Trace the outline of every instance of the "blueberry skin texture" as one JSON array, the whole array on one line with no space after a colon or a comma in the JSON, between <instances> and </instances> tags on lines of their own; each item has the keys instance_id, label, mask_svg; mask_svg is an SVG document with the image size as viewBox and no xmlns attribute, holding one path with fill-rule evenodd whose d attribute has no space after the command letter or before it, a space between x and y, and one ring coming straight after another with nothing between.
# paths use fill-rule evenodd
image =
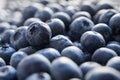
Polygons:
<instances>
[{"instance_id":1,"label":"blueberry skin texture","mask_svg":"<svg viewBox=\"0 0 120 80\"><path fill-rule=\"evenodd\" d=\"M17 51L19 52L15 52L14 55L13 53L10 59L10 65L14 67L16 69L21 60L25 58L26 56L27 58L27 54L24 52Z\"/></svg>"},{"instance_id":2,"label":"blueberry skin texture","mask_svg":"<svg viewBox=\"0 0 120 80\"><path fill-rule=\"evenodd\" d=\"M98 23L100 24L96 24L92 29L92 31L95 31L101 34L104 38L106 42L110 41L110 39L112 35L112 30L108 25L103 23Z\"/></svg>"},{"instance_id":3,"label":"blueberry skin texture","mask_svg":"<svg viewBox=\"0 0 120 80\"><path fill-rule=\"evenodd\" d=\"M29 43L31 46L42 47L48 44L51 38L52 34L50 27L45 23L41 21L37 21L33 23L28 27L26 34L26 38Z\"/></svg>"},{"instance_id":4,"label":"blueberry skin texture","mask_svg":"<svg viewBox=\"0 0 120 80\"><path fill-rule=\"evenodd\" d=\"M95 10L94 5L90 4L83 4L80 8L81 11L85 11L89 13L90 13L91 16L94 16L95 14Z\"/></svg>"},{"instance_id":5,"label":"blueberry skin texture","mask_svg":"<svg viewBox=\"0 0 120 80\"><path fill-rule=\"evenodd\" d=\"M101 15L98 21L100 23L104 23L109 25L109 22L112 16L118 13L116 10L112 9L108 9L105 13Z\"/></svg>"},{"instance_id":6,"label":"blueberry skin texture","mask_svg":"<svg viewBox=\"0 0 120 80\"><path fill-rule=\"evenodd\" d=\"M15 30L11 29L4 31L1 36L1 40L4 41L4 42L9 44L10 42L10 38L15 32Z\"/></svg>"},{"instance_id":7,"label":"blueberry skin texture","mask_svg":"<svg viewBox=\"0 0 120 80\"><path fill-rule=\"evenodd\" d=\"M42 9L44 10L39 10L35 13L34 17L38 18L42 21L45 22L50 19L51 19L52 15L53 15L53 11L49 8L48 7L46 8Z\"/></svg>"},{"instance_id":8,"label":"blueberry skin texture","mask_svg":"<svg viewBox=\"0 0 120 80\"><path fill-rule=\"evenodd\" d=\"M58 50L57 50L53 48L46 48L39 50L36 52L34 53L39 54L40 54L44 56L51 62L55 59L61 56L61 55Z\"/></svg>"},{"instance_id":9,"label":"blueberry skin texture","mask_svg":"<svg viewBox=\"0 0 120 80\"><path fill-rule=\"evenodd\" d=\"M49 25L49 26L52 32L52 37L57 35L64 34L65 30L65 25L63 21L59 19L55 18L50 20L46 23Z\"/></svg>"},{"instance_id":10,"label":"blueberry skin texture","mask_svg":"<svg viewBox=\"0 0 120 80\"><path fill-rule=\"evenodd\" d=\"M47 73L43 72L41 73L35 73L26 78L25 80L52 80L50 75Z\"/></svg>"},{"instance_id":11,"label":"blueberry skin texture","mask_svg":"<svg viewBox=\"0 0 120 80\"><path fill-rule=\"evenodd\" d=\"M16 73L17 73L15 69L11 66L7 65L7 66L0 67L0 79L3 80L17 80L17 78Z\"/></svg>"},{"instance_id":12,"label":"blueberry skin texture","mask_svg":"<svg viewBox=\"0 0 120 80\"><path fill-rule=\"evenodd\" d=\"M98 62L99 63L103 65L104 65L113 57L118 56L116 52L108 48L102 47L98 49L93 53L92 57L92 61Z\"/></svg>"},{"instance_id":13,"label":"blueberry skin texture","mask_svg":"<svg viewBox=\"0 0 120 80\"><path fill-rule=\"evenodd\" d=\"M38 18L29 18L26 20L25 21L23 25L26 26L28 26L34 22L39 21L41 20Z\"/></svg>"},{"instance_id":14,"label":"blueberry skin texture","mask_svg":"<svg viewBox=\"0 0 120 80\"><path fill-rule=\"evenodd\" d=\"M93 69L100 67L101 67L101 65L95 62L90 61L92 62L89 61L87 62L85 62L81 64L79 68L82 70L83 76L84 76L90 71Z\"/></svg>"},{"instance_id":15,"label":"blueberry skin texture","mask_svg":"<svg viewBox=\"0 0 120 80\"><path fill-rule=\"evenodd\" d=\"M91 16L88 12L84 11L78 11L80 12L76 12L72 17L72 20L74 20L79 17L83 17L83 16L88 18L91 19Z\"/></svg>"},{"instance_id":16,"label":"blueberry skin texture","mask_svg":"<svg viewBox=\"0 0 120 80\"><path fill-rule=\"evenodd\" d=\"M17 51L21 51L24 52L29 55L34 53L39 50L37 49L36 48L32 46L27 46L29 47L22 48Z\"/></svg>"},{"instance_id":17,"label":"blueberry skin texture","mask_svg":"<svg viewBox=\"0 0 120 80\"><path fill-rule=\"evenodd\" d=\"M17 70L17 74L18 80L24 80L29 76L34 73L45 72L49 73L50 71L51 64L50 63L48 59L43 56L39 54L33 54L29 56L28 56L21 61L18 65Z\"/></svg>"},{"instance_id":18,"label":"blueberry skin texture","mask_svg":"<svg viewBox=\"0 0 120 80\"><path fill-rule=\"evenodd\" d=\"M105 46L105 41L103 37L100 33L93 31L88 31L83 34L82 35L80 41L83 47L83 48L85 51L91 53L92 55L94 51L99 48Z\"/></svg>"},{"instance_id":19,"label":"blueberry skin texture","mask_svg":"<svg viewBox=\"0 0 120 80\"><path fill-rule=\"evenodd\" d=\"M112 68L108 67L99 67L97 68L96 68L87 73L85 77L85 80L120 80L120 74L119 76L120 72Z\"/></svg>"},{"instance_id":20,"label":"blueberry skin texture","mask_svg":"<svg viewBox=\"0 0 120 80\"><path fill-rule=\"evenodd\" d=\"M69 36L72 41L78 41L83 33L87 31L90 31L91 29L94 25L94 23L89 19L85 17L80 17L76 19L70 24L69 29L70 27L70 29L68 33Z\"/></svg>"},{"instance_id":21,"label":"blueberry skin texture","mask_svg":"<svg viewBox=\"0 0 120 80\"><path fill-rule=\"evenodd\" d=\"M50 71L51 69L51 77L52 75L53 79L58 80L67 80L71 78L75 78L73 77L78 78L82 78L82 73L80 69L79 71L79 67L70 59L66 57L62 57L55 59L52 63Z\"/></svg>"},{"instance_id":22,"label":"blueberry skin texture","mask_svg":"<svg viewBox=\"0 0 120 80\"><path fill-rule=\"evenodd\" d=\"M0 56L0 67L7 65L6 64L6 63Z\"/></svg>"},{"instance_id":23,"label":"blueberry skin texture","mask_svg":"<svg viewBox=\"0 0 120 80\"><path fill-rule=\"evenodd\" d=\"M69 26L71 22L71 18L70 17L67 13L63 12L59 12L55 13L52 17L53 18L57 18L63 21L65 25L65 30L68 31L69 30Z\"/></svg>"},{"instance_id":24,"label":"blueberry skin texture","mask_svg":"<svg viewBox=\"0 0 120 80\"><path fill-rule=\"evenodd\" d=\"M110 26L112 30L114 35L119 34L120 34L120 14L118 14L120 13L116 14L113 16L111 18L109 22L109 26Z\"/></svg>"},{"instance_id":25,"label":"blueberry skin texture","mask_svg":"<svg viewBox=\"0 0 120 80\"><path fill-rule=\"evenodd\" d=\"M0 57L3 58L7 65L8 63L9 65L10 58L13 53L17 51L16 50L8 45L4 45L0 46Z\"/></svg>"},{"instance_id":26,"label":"blueberry skin texture","mask_svg":"<svg viewBox=\"0 0 120 80\"><path fill-rule=\"evenodd\" d=\"M14 34L12 36L11 34L10 41L11 46L17 50L21 48L23 48L29 46L29 44L27 40L26 39L25 35L27 31L28 27L29 26L22 26L24 27L20 27L16 29Z\"/></svg>"},{"instance_id":27,"label":"blueberry skin texture","mask_svg":"<svg viewBox=\"0 0 120 80\"><path fill-rule=\"evenodd\" d=\"M71 40L69 40L69 38L63 35L58 35L54 37L50 40L50 42L49 47L54 48L58 50L60 52L65 48L69 46L72 46L73 44Z\"/></svg>"},{"instance_id":28,"label":"blueberry skin texture","mask_svg":"<svg viewBox=\"0 0 120 80\"><path fill-rule=\"evenodd\" d=\"M74 46L68 46L70 47L66 47L66 48L62 50L61 55L69 58L74 61L77 65L79 65L84 62L85 58L84 60L84 53L82 52L83 51L78 48Z\"/></svg>"},{"instance_id":29,"label":"blueberry skin texture","mask_svg":"<svg viewBox=\"0 0 120 80\"><path fill-rule=\"evenodd\" d=\"M120 57L118 56L116 57L114 57L109 60L106 65L106 66L111 67L119 71L120 71Z\"/></svg>"},{"instance_id":30,"label":"blueberry skin texture","mask_svg":"<svg viewBox=\"0 0 120 80\"><path fill-rule=\"evenodd\" d=\"M108 44L106 47L113 50L120 56L120 45L118 44Z\"/></svg>"}]
</instances>

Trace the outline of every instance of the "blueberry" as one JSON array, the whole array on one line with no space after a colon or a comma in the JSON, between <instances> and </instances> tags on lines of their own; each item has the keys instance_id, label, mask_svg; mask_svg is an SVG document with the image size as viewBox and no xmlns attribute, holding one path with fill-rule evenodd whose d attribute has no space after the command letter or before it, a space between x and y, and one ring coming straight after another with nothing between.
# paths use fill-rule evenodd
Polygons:
<instances>
[{"instance_id":1,"label":"blueberry","mask_svg":"<svg viewBox=\"0 0 120 80\"><path fill-rule=\"evenodd\" d=\"M10 38L15 32L15 30L9 29L5 31L4 31L1 36L1 40L5 42L6 43L10 43Z\"/></svg>"},{"instance_id":2,"label":"blueberry","mask_svg":"<svg viewBox=\"0 0 120 80\"><path fill-rule=\"evenodd\" d=\"M114 51L108 48L102 47L98 49L93 53L92 57L92 61L93 61L97 62L103 65L105 65L108 61L110 59L113 57L117 56L117 53Z\"/></svg>"},{"instance_id":3,"label":"blueberry","mask_svg":"<svg viewBox=\"0 0 120 80\"><path fill-rule=\"evenodd\" d=\"M40 9L42 9L42 5L37 3L32 3L34 4L31 4L24 8L23 13L24 20L25 20L34 16L36 12Z\"/></svg>"},{"instance_id":4,"label":"blueberry","mask_svg":"<svg viewBox=\"0 0 120 80\"><path fill-rule=\"evenodd\" d=\"M44 10L39 10L35 13L34 17L38 18L42 21L44 22L50 19L51 19L52 15L53 15L53 11L49 8L48 7L46 8L42 9Z\"/></svg>"},{"instance_id":5,"label":"blueberry","mask_svg":"<svg viewBox=\"0 0 120 80\"><path fill-rule=\"evenodd\" d=\"M113 16L111 18L109 22L109 25L112 29L114 35L119 34L120 34L120 14L118 14L120 13L116 14Z\"/></svg>"},{"instance_id":6,"label":"blueberry","mask_svg":"<svg viewBox=\"0 0 120 80\"><path fill-rule=\"evenodd\" d=\"M106 47L113 50L120 56L120 45L119 44L115 44L111 43L112 44L108 44Z\"/></svg>"},{"instance_id":7,"label":"blueberry","mask_svg":"<svg viewBox=\"0 0 120 80\"><path fill-rule=\"evenodd\" d=\"M38 49L34 47L30 46L27 47L23 48L22 48L17 51L21 51L24 52L29 55L35 53Z\"/></svg>"},{"instance_id":8,"label":"blueberry","mask_svg":"<svg viewBox=\"0 0 120 80\"><path fill-rule=\"evenodd\" d=\"M84 62L84 53L82 52L83 51L78 48L74 46L69 46L71 47L66 47L66 48L62 50L61 55L69 58L74 61L77 65L79 65Z\"/></svg>"},{"instance_id":9,"label":"blueberry","mask_svg":"<svg viewBox=\"0 0 120 80\"><path fill-rule=\"evenodd\" d=\"M99 67L97 68L96 68L87 73L86 78L85 76L85 80L120 80L120 74L119 76L120 72L112 68L108 67Z\"/></svg>"},{"instance_id":10,"label":"blueberry","mask_svg":"<svg viewBox=\"0 0 120 80\"><path fill-rule=\"evenodd\" d=\"M88 31L83 34L82 35L80 41L82 45L84 50L87 52L91 53L91 54L97 49L101 47L105 46L105 41L103 37L100 33L93 31Z\"/></svg>"},{"instance_id":11,"label":"blueberry","mask_svg":"<svg viewBox=\"0 0 120 80\"><path fill-rule=\"evenodd\" d=\"M88 4L82 4L82 6L80 8L81 11L85 11L89 13L90 13L91 16L94 16L95 14L95 9L94 5L90 4L86 3Z\"/></svg>"},{"instance_id":12,"label":"blueberry","mask_svg":"<svg viewBox=\"0 0 120 80\"><path fill-rule=\"evenodd\" d=\"M48 61L52 61L51 62L55 59L61 56L61 55L58 50L57 50L53 48L45 48L40 50L39 50L36 52L34 53L40 54L44 56L48 59L50 60Z\"/></svg>"},{"instance_id":13,"label":"blueberry","mask_svg":"<svg viewBox=\"0 0 120 80\"><path fill-rule=\"evenodd\" d=\"M27 31L28 27L26 26L22 26L24 27L20 27L16 29L14 34L12 35L11 35L10 39L10 43L14 49L15 48L17 50L21 48L23 48L29 46L29 44L27 40L26 39L25 35Z\"/></svg>"},{"instance_id":14,"label":"blueberry","mask_svg":"<svg viewBox=\"0 0 120 80\"><path fill-rule=\"evenodd\" d=\"M107 9L109 10L105 10L107 11L101 15L98 21L100 23L104 23L109 25L109 22L112 16L118 13L116 10L112 9Z\"/></svg>"},{"instance_id":15,"label":"blueberry","mask_svg":"<svg viewBox=\"0 0 120 80\"><path fill-rule=\"evenodd\" d=\"M105 9L101 9L103 10L99 10L93 17L93 20L95 24L97 24L101 15L105 13L107 10Z\"/></svg>"},{"instance_id":16,"label":"blueberry","mask_svg":"<svg viewBox=\"0 0 120 80\"><path fill-rule=\"evenodd\" d=\"M69 15L67 13L63 12L58 12L54 14L52 18L57 18L63 21L64 22L66 31L70 30L69 29L69 24L71 23L71 19Z\"/></svg>"},{"instance_id":17,"label":"blueberry","mask_svg":"<svg viewBox=\"0 0 120 80\"><path fill-rule=\"evenodd\" d=\"M0 67L0 79L3 80L17 80L16 75L17 72L16 71L13 67L8 65L9 66L6 66Z\"/></svg>"},{"instance_id":18,"label":"blueberry","mask_svg":"<svg viewBox=\"0 0 120 80\"><path fill-rule=\"evenodd\" d=\"M12 66L16 69L18 65L23 58L27 57L27 54L24 52L23 52L17 51L19 52L14 52L16 53L12 54L10 61L10 65Z\"/></svg>"},{"instance_id":19,"label":"blueberry","mask_svg":"<svg viewBox=\"0 0 120 80\"><path fill-rule=\"evenodd\" d=\"M52 35L50 27L45 23L41 21L37 21L33 23L32 23L27 30L26 34L26 38L30 45L35 46L43 47L44 46L49 43L50 40Z\"/></svg>"},{"instance_id":20,"label":"blueberry","mask_svg":"<svg viewBox=\"0 0 120 80\"><path fill-rule=\"evenodd\" d=\"M72 17L72 20L74 20L79 17L83 17L83 16L88 18L91 19L91 16L88 12L84 11L78 11L80 12L76 12Z\"/></svg>"},{"instance_id":21,"label":"blueberry","mask_svg":"<svg viewBox=\"0 0 120 80\"><path fill-rule=\"evenodd\" d=\"M104 38L106 42L110 41L112 34L112 30L108 25L103 23L98 23L100 24L96 24L92 29L92 31L95 31L101 34Z\"/></svg>"},{"instance_id":22,"label":"blueberry","mask_svg":"<svg viewBox=\"0 0 120 80\"><path fill-rule=\"evenodd\" d=\"M85 17L80 17L76 19L70 24L69 29L70 27L70 29L68 33L69 36L72 41L78 41L83 33L87 31L91 30L91 29L94 25L94 23L89 19Z\"/></svg>"},{"instance_id":23,"label":"blueberry","mask_svg":"<svg viewBox=\"0 0 120 80\"><path fill-rule=\"evenodd\" d=\"M10 28L10 24L6 22L2 22L1 24L0 22L0 33L1 35L4 31L9 29Z\"/></svg>"},{"instance_id":24,"label":"blueberry","mask_svg":"<svg viewBox=\"0 0 120 80\"><path fill-rule=\"evenodd\" d=\"M10 58L13 53L17 51L16 50L8 45L9 44L3 44L5 45L1 45L0 48L0 57L4 59L7 65L8 63L9 65Z\"/></svg>"},{"instance_id":25,"label":"blueberry","mask_svg":"<svg viewBox=\"0 0 120 80\"><path fill-rule=\"evenodd\" d=\"M51 64L50 63L48 59L43 56L39 54L35 54L31 55L26 57L27 58L22 59L22 60L18 65L17 70L17 74L18 80L24 80L29 76L34 73L45 72L49 73L50 71Z\"/></svg>"},{"instance_id":26,"label":"blueberry","mask_svg":"<svg viewBox=\"0 0 120 80\"><path fill-rule=\"evenodd\" d=\"M58 80L67 80L71 78L82 78L82 73L80 69L79 71L79 67L70 59L66 57L62 57L55 59L52 63L51 67L50 71L51 69L51 74L53 78L53 79Z\"/></svg>"},{"instance_id":27,"label":"blueberry","mask_svg":"<svg viewBox=\"0 0 120 80\"><path fill-rule=\"evenodd\" d=\"M34 22L39 21L41 20L38 18L29 18L24 22L24 26L28 26Z\"/></svg>"},{"instance_id":28,"label":"blueberry","mask_svg":"<svg viewBox=\"0 0 120 80\"><path fill-rule=\"evenodd\" d=\"M46 23L49 25L52 32L52 36L55 36L60 34L64 34L65 30L65 25L63 21L59 19L55 18L50 20Z\"/></svg>"},{"instance_id":29,"label":"blueberry","mask_svg":"<svg viewBox=\"0 0 120 80\"><path fill-rule=\"evenodd\" d=\"M6 63L0 56L0 67L7 65L6 64Z\"/></svg>"},{"instance_id":30,"label":"blueberry","mask_svg":"<svg viewBox=\"0 0 120 80\"><path fill-rule=\"evenodd\" d=\"M50 42L49 47L54 48L58 50L60 52L65 48L69 46L72 46L73 44L71 40L69 40L69 38L63 35L58 35L54 37L50 40Z\"/></svg>"},{"instance_id":31,"label":"blueberry","mask_svg":"<svg viewBox=\"0 0 120 80\"><path fill-rule=\"evenodd\" d=\"M113 5L112 5L109 3L100 2L102 3L98 3L96 8L96 12L97 11L104 9L114 9Z\"/></svg>"},{"instance_id":32,"label":"blueberry","mask_svg":"<svg viewBox=\"0 0 120 80\"><path fill-rule=\"evenodd\" d=\"M35 73L26 78L25 80L52 80L50 75L48 73L42 72L44 73Z\"/></svg>"},{"instance_id":33,"label":"blueberry","mask_svg":"<svg viewBox=\"0 0 120 80\"><path fill-rule=\"evenodd\" d=\"M89 61L87 62L85 62L80 65L80 69L82 70L83 76L84 76L90 71L93 69L100 67L101 67L101 65L95 62Z\"/></svg>"}]
</instances>

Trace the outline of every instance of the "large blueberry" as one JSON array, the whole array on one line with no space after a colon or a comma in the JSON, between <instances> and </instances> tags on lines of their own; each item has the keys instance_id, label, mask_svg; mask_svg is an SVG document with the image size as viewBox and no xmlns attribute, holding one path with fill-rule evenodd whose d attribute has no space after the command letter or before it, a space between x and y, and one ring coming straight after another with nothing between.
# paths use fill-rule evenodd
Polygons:
<instances>
[{"instance_id":1,"label":"large blueberry","mask_svg":"<svg viewBox=\"0 0 120 80\"><path fill-rule=\"evenodd\" d=\"M43 72L39 73L35 73L27 77L25 80L52 80L51 76L47 73Z\"/></svg>"},{"instance_id":2,"label":"large blueberry","mask_svg":"<svg viewBox=\"0 0 120 80\"><path fill-rule=\"evenodd\" d=\"M71 78L82 78L82 73L80 69L79 71L79 67L70 59L66 57L62 57L55 59L52 63L51 67L50 71L51 69L51 74L54 79L57 80L69 80Z\"/></svg>"},{"instance_id":3,"label":"large blueberry","mask_svg":"<svg viewBox=\"0 0 120 80\"><path fill-rule=\"evenodd\" d=\"M63 49L69 46L72 46L73 44L71 40L69 40L69 38L63 35L58 35L54 37L50 40L49 48L50 47L54 48L61 52Z\"/></svg>"},{"instance_id":4,"label":"large blueberry","mask_svg":"<svg viewBox=\"0 0 120 80\"><path fill-rule=\"evenodd\" d=\"M104 38L106 42L110 41L110 39L112 34L112 30L108 25L103 23L98 23L100 24L96 24L92 29L92 31L95 31L101 34Z\"/></svg>"},{"instance_id":5,"label":"large blueberry","mask_svg":"<svg viewBox=\"0 0 120 80\"><path fill-rule=\"evenodd\" d=\"M95 62L90 61L92 62L88 61L89 62L85 62L80 65L80 68L82 71L84 77L89 71L93 69L101 66L101 65Z\"/></svg>"},{"instance_id":6,"label":"large blueberry","mask_svg":"<svg viewBox=\"0 0 120 80\"><path fill-rule=\"evenodd\" d=\"M70 29L68 34L71 39L71 40L76 41L78 41L83 33L87 31L91 30L91 29L94 25L94 23L89 19L85 17L80 17L76 19L70 24L69 29L70 27Z\"/></svg>"},{"instance_id":7,"label":"large blueberry","mask_svg":"<svg viewBox=\"0 0 120 80\"><path fill-rule=\"evenodd\" d=\"M11 66L7 65L9 66L6 66L0 67L0 80L17 80L17 78L16 73L17 73L15 69Z\"/></svg>"},{"instance_id":8,"label":"large blueberry","mask_svg":"<svg viewBox=\"0 0 120 80\"><path fill-rule=\"evenodd\" d=\"M112 68L108 67L99 67L97 68L96 68L92 70L86 74L85 80L120 80L120 72Z\"/></svg>"},{"instance_id":9,"label":"large blueberry","mask_svg":"<svg viewBox=\"0 0 120 80\"><path fill-rule=\"evenodd\" d=\"M29 46L29 44L27 40L26 39L25 35L27 31L28 27L26 26L22 26L24 27L20 27L16 29L14 34L12 36L11 34L10 41L11 46L17 50L21 48L23 48Z\"/></svg>"},{"instance_id":10,"label":"large blueberry","mask_svg":"<svg viewBox=\"0 0 120 80\"><path fill-rule=\"evenodd\" d=\"M114 57L109 60L106 65L107 66L111 67L119 71L120 71L120 57L118 56L116 57Z\"/></svg>"},{"instance_id":11,"label":"large blueberry","mask_svg":"<svg viewBox=\"0 0 120 80\"><path fill-rule=\"evenodd\" d=\"M59 19L55 18L50 20L46 23L49 25L52 32L52 36L55 36L60 34L64 34L65 30L65 25L63 21Z\"/></svg>"},{"instance_id":12,"label":"large blueberry","mask_svg":"<svg viewBox=\"0 0 120 80\"><path fill-rule=\"evenodd\" d=\"M34 53L40 54L44 56L50 60L48 61L52 61L51 62L55 59L61 56L61 55L58 50L57 50L53 48L46 48L39 50L36 52Z\"/></svg>"},{"instance_id":13,"label":"large blueberry","mask_svg":"<svg viewBox=\"0 0 120 80\"><path fill-rule=\"evenodd\" d=\"M29 76L34 73L45 72L49 73L50 71L51 64L50 63L48 59L43 56L39 54L35 54L28 56L21 61L18 65L17 70L17 74L18 80L24 80Z\"/></svg>"},{"instance_id":14,"label":"large blueberry","mask_svg":"<svg viewBox=\"0 0 120 80\"><path fill-rule=\"evenodd\" d=\"M101 47L105 46L105 41L103 37L100 33L93 31L88 31L84 33L81 37L80 41L82 45L84 50L88 52L92 53L97 49Z\"/></svg>"},{"instance_id":15,"label":"large blueberry","mask_svg":"<svg viewBox=\"0 0 120 80\"><path fill-rule=\"evenodd\" d=\"M17 67L19 63L23 58L27 57L27 54L24 52L23 52L17 51L19 52L15 52L14 55L13 53L10 59L10 65L14 67L14 68L18 68Z\"/></svg>"},{"instance_id":16,"label":"large blueberry","mask_svg":"<svg viewBox=\"0 0 120 80\"><path fill-rule=\"evenodd\" d=\"M27 30L26 34L26 38L30 45L35 46L43 47L44 46L49 43L50 40L52 35L50 27L45 23L41 21L37 21L33 23L32 23Z\"/></svg>"},{"instance_id":17,"label":"large blueberry","mask_svg":"<svg viewBox=\"0 0 120 80\"><path fill-rule=\"evenodd\" d=\"M92 57L92 61L93 61L97 62L103 65L105 65L108 61L110 59L113 57L117 56L117 53L114 51L108 48L102 47L98 49L93 53Z\"/></svg>"},{"instance_id":18,"label":"large blueberry","mask_svg":"<svg viewBox=\"0 0 120 80\"><path fill-rule=\"evenodd\" d=\"M84 62L84 53L82 52L83 51L78 48L74 46L68 46L70 47L66 47L66 48L62 50L61 55L69 58L74 61L77 65L79 65Z\"/></svg>"}]
</instances>

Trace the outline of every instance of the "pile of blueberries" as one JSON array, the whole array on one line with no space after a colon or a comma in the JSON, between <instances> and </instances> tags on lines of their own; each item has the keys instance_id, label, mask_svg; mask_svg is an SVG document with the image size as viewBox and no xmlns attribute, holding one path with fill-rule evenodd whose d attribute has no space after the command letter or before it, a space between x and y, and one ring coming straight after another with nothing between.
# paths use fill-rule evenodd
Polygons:
<instances>
[{"instance_id":1,"label":"pile of blueberries","mask_svg":"<svg viewBox=\"0 0 120 80\"><path fill-rule=\"evenodd\" d=\"M12 9L8 8L0 9L0 80L120 80L120 14L118 10L112 5L104 2L100 2L84 3L81 4L80 0L65 0L61 1L57 0L49 1L51 0L38 0L38 2L33 2L22 9L19 7L12 5Z\"/></svg>"}]
</instances>

